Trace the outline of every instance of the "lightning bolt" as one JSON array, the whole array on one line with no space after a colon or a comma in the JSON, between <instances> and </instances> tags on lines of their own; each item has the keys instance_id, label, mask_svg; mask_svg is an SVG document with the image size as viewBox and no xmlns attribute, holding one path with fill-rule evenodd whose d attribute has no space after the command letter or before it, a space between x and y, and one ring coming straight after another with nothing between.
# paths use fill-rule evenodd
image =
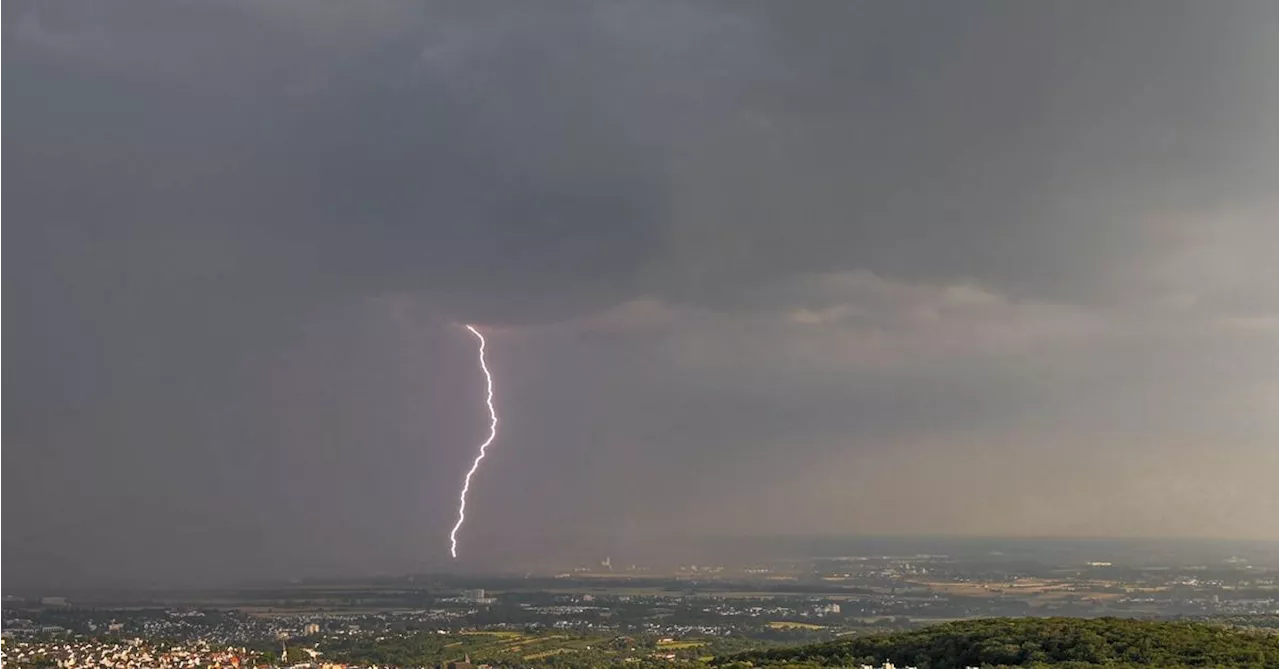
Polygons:
<instances>
[{"instance_id":1,"label":"lightning bolt","mask_svg":"<svg viewBox=\"0 0 1280 669\"><path fill-rule=\"evenodd\" d=\"M479 363L485 377L487 390L486 403L490 419L489 436L479 445L479 452L465 478L461 491L457 522L450 533L451 556L457 559L457 533L464 523L467 497L472 477L476 472L485 456L487 447L496 439L498 419L493 401L493 380L485 359L485 349L486 341L482 334L472 325L465 325L466 329L477 338L479 345Z\"/></svg>"}]
</instances>

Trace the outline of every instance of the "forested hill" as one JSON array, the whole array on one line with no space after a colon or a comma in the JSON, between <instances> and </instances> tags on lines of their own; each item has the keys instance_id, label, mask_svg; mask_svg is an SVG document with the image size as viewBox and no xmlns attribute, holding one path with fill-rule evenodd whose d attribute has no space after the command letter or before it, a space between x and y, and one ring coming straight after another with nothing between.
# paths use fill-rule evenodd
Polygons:
<instances>
[{"instance_id":1,"label":"forested hill","mask_svg":"<svg viewBox=\"0 0 1280 669\"><path fill-rule=\"evenodd\" d=\"M864 637L808 646L750 652L714 660L714 664L724 667L745 666L765 667L776 666L798 667L880 665L886 661L922 669L942 669L972 667L1058 667L1080 669L1091 667L1276 667L1280 659L1274 633L1235 630L1203 623L1154 621L1108 618L1004 618L957 621L912 631Z\"/></svg>"}]
</instances>

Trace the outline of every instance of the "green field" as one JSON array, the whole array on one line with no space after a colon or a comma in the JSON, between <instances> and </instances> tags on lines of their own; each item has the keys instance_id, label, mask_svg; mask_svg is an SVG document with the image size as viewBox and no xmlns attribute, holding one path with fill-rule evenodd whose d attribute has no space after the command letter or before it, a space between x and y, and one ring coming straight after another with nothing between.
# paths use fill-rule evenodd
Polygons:
<instances>
[{"instance_id":1,"label":"green field","mask_svg":"<svg viewBox=\"0 0 1280 669\"><path fill-rule=\"evenodd\" d=\"M339 643L321 643L320 649L327 660L366 664L400 665L404 666L440 664L470 657L473 661L500 664L540 664L558 656L573 655L585 666L624 660L626 656L637 656L643 653L609 648L610 638L563 634L539 634L508 631L470 631L441 635L426 633L409 634L376 640L357 640ZM673 649L697 647L700 643L684 644L668 646Z\"/></svg>"},{"instance_id":2,"label":"green field","mask_svg":"<svg viewBox=\"0 0 1280 669\"><path fill-rule=\"evenodd\" d=\"M817 630L826 629L826 626L808 623L782 621L768 622L768 627L774 629L798 629Z\"/></svg>"}]
</instances>

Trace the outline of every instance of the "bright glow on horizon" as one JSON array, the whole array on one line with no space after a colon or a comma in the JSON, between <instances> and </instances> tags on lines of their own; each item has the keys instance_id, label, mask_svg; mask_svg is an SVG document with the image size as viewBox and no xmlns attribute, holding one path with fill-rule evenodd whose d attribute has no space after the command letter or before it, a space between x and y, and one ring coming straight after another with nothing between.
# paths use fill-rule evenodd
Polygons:
<instances>
[{"instance_id":1,"label":"bright glow on horizon","mask_svg":"<svg viewBox=\"0 0 1280 669\"><path fill-rule=\"evenodd\" d=\"M489 436L479 445L479 452L465 478L460 495L460 503L457 522L450 533L451 556L457 559L457 533L465 521L465 512L467 496L472 478L486 454L487 447L496 439L498 420L493 400L493 380L485 359L485 349L486 341L479 331L471 325L465 325L466 329L472 333L479 341L479 363L485 377L487 390L486 403L490 417L490 425Z\"/></svg>"}]
</instances>

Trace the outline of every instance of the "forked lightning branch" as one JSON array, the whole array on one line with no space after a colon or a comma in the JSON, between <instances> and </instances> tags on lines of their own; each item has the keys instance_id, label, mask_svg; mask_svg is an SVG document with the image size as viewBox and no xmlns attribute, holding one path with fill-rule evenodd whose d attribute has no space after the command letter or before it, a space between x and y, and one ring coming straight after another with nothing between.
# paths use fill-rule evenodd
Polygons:
<instances>
[{"instance_id":1,"label":"forked lightning branch","mask_svg":"<svg viewBox=\"0 0 1280 669\"><path fill-rule=\"evenodd\" d=\"M465 476L460 495L460 501L457 521L450 533L450 551L453 558L457 559L457 533L464 523L467 498L472 478L486 454L486 449L496 439L497 433L498 419L493 400L493 380L485 358L485 350L486 342L482 334L473 325L465 325L466 329L474 335L478 341L478 350L479 364L486 381L486 403L490 419L489 435L479 446L479 451L471 467Z\"/></svg>"}]
</instances>

